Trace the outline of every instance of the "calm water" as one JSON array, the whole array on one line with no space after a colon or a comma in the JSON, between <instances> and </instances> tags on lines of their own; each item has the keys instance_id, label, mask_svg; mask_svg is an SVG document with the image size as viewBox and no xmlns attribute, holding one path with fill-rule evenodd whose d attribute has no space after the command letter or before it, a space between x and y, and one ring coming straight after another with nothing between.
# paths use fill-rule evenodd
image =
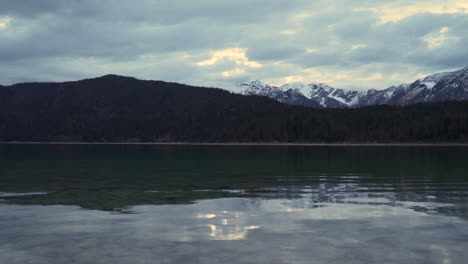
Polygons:
<instances>
[{"instance_id":1,"label":"calm water","mask_svg":"<svg viewBox=\"0 0 468 264\"><path fill-rule=\"evenodd\" d=\"M467 263L468 251L468 147L333 147L239 146L132 146L119 145L105 146L0 145L0 263L289 263Z\"/></svg>"}]
</instances>

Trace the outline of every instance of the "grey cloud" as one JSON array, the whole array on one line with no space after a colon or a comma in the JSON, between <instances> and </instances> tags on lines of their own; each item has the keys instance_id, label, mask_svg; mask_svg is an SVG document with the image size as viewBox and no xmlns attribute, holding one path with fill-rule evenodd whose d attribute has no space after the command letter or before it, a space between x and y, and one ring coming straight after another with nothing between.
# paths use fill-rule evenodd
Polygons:
<instances>
[{"instance_id":1,"label":"grey cloud","mask_svg":"<svg viewBox=\"0 0 468 264\"><path fill-rule=\"evenodd\" d=\"M292 61L307 68L312 67L317 67L330 65L341 64L343 67L345 63L346 65L345 56L343 53L339 51L331 52L318 51L313 53L307 54L296 59Z\"/></svg>"},{"instance_id":2,"label":"grey cloud","mask_svg":"<svg viewBox=\"0 0 468 264\"><path fill-rule=\"evenodd\" d=\"M248 50L247 54L249 58L255 61L259 60L260 61L275 61L287 59L288 60L297 56L305 54L305 49L297 47L276 47L271 44L264 45L266 46L260 45L253 48L251 46Z\"/></svg>"},{"instance_id":3,"label":"grey cloud","mask_svg":"<svg viewBox=\"0 0 468 264\"><path fill-rule=\"evenodd\" d=\"M321 69L325 71L344 70L359 70L364 75L371 75L378 70L384 70L390 73L403 73L410 66L411 72L426 71L441 71L449 68L466 66L468 53L464 47L468 46L468 14L417 14L399 21L382 24L372 11L352 11L357 7L378 7L375 1L365 0L308 1L304 0L287 1L251 0L228 1L210 0L143 0L138 2L126 0L76 0L6 1L0 0L0 20L6 16L12 18L7 27L0 29L0 84L28 79L35 80L61 80L69 78L91 77L86 62L92 60L97 73L120 73L139 77L198 83L216 81L238 81L252 79L271 79L295 75L307 68ZM210 51L227 48L246 48L249 60L261 63L264 67L258 68L243 67L245 73L225 78L220 73L241 67L233 62L225 61L206 67L197 67L192 63L210 58ZM426 35L439 30L444 27L450 28L446 34L452 38L431 50L423 39ZM292 16L302 12L311 12L312 16L296 22ZM279 34L283 30L292 30L297 34L285 35ZM190 56L185 60L177 59L183 54ZM367 45L357 49L352 49L353 45ZM148 62L145 56L152 56L153 62ZM305 49L315 49L314 53L307 53ZM273 64L279 60L284 64Z\"/></svg>"},{"instance_id":4,"label":"grey cloud","mask_svg":"<svg viewBox=\"0 0 468 264\"><path fill-rule=\"evenodd\" d=\"M142 25L132 23L119 25L115 25L110 22L103 22L97 23L74 19L51 18L42 20L29 28L31 32L25 37L0 38L0 56L7 61L38 56L42 57L55 56L88 56L111 57L119 60L134 57L141 54L159 52L170 52L179 50L214 49L219 49L236 40L235 34L226 34L225 30L231 33L237 29L228 26L223 28L201 21L194 21L190 23L183 23L171 26L148 28ZM223 38L215 37L221 35Z\"/></svg>"},{"instance_id":5,"label":"grey cloud","mask_svg":"<svg viewBox=\"0 0 468 264\"><path fill-rule=\"evenodd\" d=\"M356 19L356 14L341 19L333 24L327 18L321 28L314 27L315 35L325 34L326 43L311 42L319 47L319 51L303 57L294 61L306 67L313 67L332 64L392 63L397 62L419 64L423 61L441 66L447 66L452 67L463 60L466 62L467 57L462 47L466 44L465 35L468 15L454 15L420 14L395 22L380 24L367 13L368 17L365 17L366 12L360 12L361 17ZM427 44L423 39L429 33L440 30L444 27L453 28L449 33L460 39L457 43L432 50L428 49ZM362 44L366 47L350 51L352 45ZM312 19L312 21L321 21L321 17ZM338 48L329 44L338 43Z\"/></svg>"},{"instance_id":6,"label":"grey cloud","mask_svg":"<svg viewBox=\"0 0 468 264\"><path fill-rule=\"evenodd\" d=\"M30 16L44 12L49 11L54 11L59 9L63 6L64 2L59 0L43 0L39 1L31 0L16 1L2 0L0 3L1 7L0 14L6 14L16 16Z\"/></svg>"},{"instance_id":7,"label":"grey cloud","mask_svg":"<svg viewBox=\"0 0 468 264\"><path fill-rule=\"evenodd\" d=\"M370 37L375 30L376 24L379 21L369 12L356 12L351 15L344 15L344 17L335 23L332 27L333 32L342 38L348 41L362 41L362 40Z\"/></svg>"},{"instance_id":8,"label":"grey cloud","mask_svg":"<svg viewBox=\"0 0 468 264\"><path fill-rule=\"evenodd\" d=\"M366 47L351 51L347 58L351 61L358 63L362 63L366 64L376 62L384 62L391 63L398 62L399 56L402 56L398 52L393 49L385 47L374 47Z\"/></svg>"},{"instance_id":9,"label":"grey cloud","mask_svg":"<svg viewBox=\"0 0 468 264\"><path fill-rule=\"evenodd\" d=\"M96 9L91 0L69 0L65 1L59 0L42 0L38 1L34 0L26 0L16 1L6 0L2 0L0 3L1 8L0 11L0 15L7 15L21 17L25 17L30 18L45 14L62 13L62 15L72 15L81 14L81 15L94 13Z\"/></svg>"},{"instance_id":10,"label":"grey cloud","mask_svg":"<svg viewBox=\"0 0 468 264\"><path fill-rule=\"evenodd\" d=\"M241 0L235 1L201 0L196 1L188 0L141 0L137 2L126 0L103 0L99 1L89 0L71 0L67 1L55 0L47 0L35 1L31 0L21 1L7 1L1 1L2 8L0 14L29 17L44 14L55 14L71 16L88 17L95 15L100 17L117 21L128 21L132 20L143 21L149 21L153 23L164 24L172 24L196 18L210 17L212 21L236 23L257 22L276 14L280 14L289 11L298 11L308 2L305 0L296 0L290 1L282 0L278 1L260 0Z\"/></svg>"}]
</instances>

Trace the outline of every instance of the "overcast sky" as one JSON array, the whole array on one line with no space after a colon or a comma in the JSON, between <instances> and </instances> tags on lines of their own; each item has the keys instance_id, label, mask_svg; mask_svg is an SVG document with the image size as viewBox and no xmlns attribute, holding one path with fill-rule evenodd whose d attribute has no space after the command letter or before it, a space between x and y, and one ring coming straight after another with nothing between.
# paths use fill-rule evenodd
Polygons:
<instances>
[{"instance_id":1,"label":"overcast sky","mask_svg":"<svg viewBox=\"0 0 468 264\"><path fill-rule=\"evenodd\" d=\"M27 81L61 81L100 76L111 73L149 79L172 81L199 85L224 86L258 79L274 85L295 82L323 82L339 88L385 88L390 85L409 82L431 73L456 69L468 66L468 0L323 0L144 0L0 0L0 83L5 84Z\"/></svg>"}]
</instances>

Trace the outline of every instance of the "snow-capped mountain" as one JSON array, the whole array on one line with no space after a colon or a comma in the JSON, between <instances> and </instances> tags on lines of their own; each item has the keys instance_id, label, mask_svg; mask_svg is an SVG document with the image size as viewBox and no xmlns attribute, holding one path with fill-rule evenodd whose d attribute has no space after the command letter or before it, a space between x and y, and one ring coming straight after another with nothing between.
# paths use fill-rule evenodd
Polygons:
<instances>
[{"instance_id":1,"label":"snow-capped mountain","mask_svg":"<svg viewBox=\"0 0 468 264\"><path fill-rule=\"evenodd\" d=\"M404 105L425 102L437 102L455 100L468 100L468 67L454 72L439 73L428 76L422 79L417 80L411 84L397 89L393 95L388 99L387 104L393 104Z\"/></svg>"},{"instance_id":2,"label":"snow-capped mountain","mask_svg":"<svg viewBox=\"0 0 468 264\"><path fill-rule=\"evenodd\" d=\"M275 86L271 86L258 81L253 82L239 85L243 91L241 93L245 95L253 95L266 96L276 100L283 103L297 105L301 105L313 107L322 107L321 105L314 101L304 95L304 92L297 89L283 89Z\"/></svg>"},{"instance_id":3,"label":"snow-capped mountain","mask_svg":"<svg viewBox=\"0 0 468 264\"><path fill-rule=\"evenodd\" d=\"M314 83L306 84L300 83L286 84L280 87L273 86L257 81L246 83L239 85L242 94L247 95L256 95L269 97L283 103L316 107L334 108L366 106L380 104L404 105L425 102L436 102L454 100L468 100L468 67L454 72L438 73L417 80L410 84L402 84L381 90L371 89L367 91L357 91L342 89L331 87L323 83Z\"/></svg>"},{"instance_id":4,"label":"snow-capped mountain","mask_svg":"<svg viewBox=\"0 0 468 264\"><path fill-rule=\"evenodd\" d=\"M251 83L246 83L239 85L242 89L242 94L247 95L255 95L266 96L281 102L289 104L309 106L322 108L323 107L333 107L337 108L344 107L353 107L358 103L360 98L366 94L363 92L333 88L323 83L318 83L304 84L300 83L286 84L280 87L273 86L265 84L259 81L255 81Z\"/></svg>"}]
</instances>

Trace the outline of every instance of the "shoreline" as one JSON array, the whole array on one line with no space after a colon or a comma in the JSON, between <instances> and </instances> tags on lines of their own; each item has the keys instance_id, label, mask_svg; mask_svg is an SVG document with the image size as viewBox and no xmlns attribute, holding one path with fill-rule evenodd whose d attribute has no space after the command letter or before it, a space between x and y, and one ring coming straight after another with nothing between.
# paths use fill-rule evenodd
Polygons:
<instances>
[{"instance_id":1,"label":"shoreline","mask_svg":"<svg viewBox=\"0 0 468 264\"><path fill-rule=\"evenodd\" d=\"M138 145L183 146L260 146L304 146L317 147L321 146L350 147L468 147L468 143L421 143L417 142L401 143L354 143L350 142L336 143L292 143L270 142L248 142L244 143L240 142L211 143L195 142L189 143L191 142L0 142L0 145Z\"/></svg>"}]
</instances>

